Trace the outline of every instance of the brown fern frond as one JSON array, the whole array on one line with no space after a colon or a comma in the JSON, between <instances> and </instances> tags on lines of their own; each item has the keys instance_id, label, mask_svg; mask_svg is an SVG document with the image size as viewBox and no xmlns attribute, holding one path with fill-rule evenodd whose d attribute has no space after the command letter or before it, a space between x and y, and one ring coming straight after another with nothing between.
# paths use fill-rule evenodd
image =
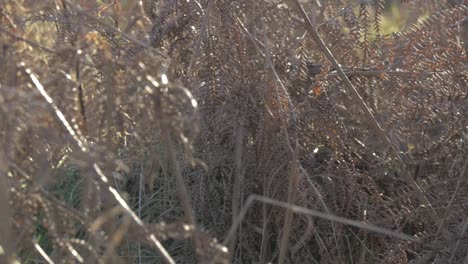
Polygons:
<instances>
[{"instance_id":1,"label":"brown fern frond","mask_svg":"<svg viewBox=\"0 0 468 264\"><path fill-rule=\"evenodd\" d=\"M382 38L383 33L382 32L382 24L384 5L384 1L382 0L374 0L374 27L375 33L377 40L381 40Z\"/></svg>"},{"instance_id":2,"label":"brown fern frond","mask_svg":"<svg viewBox=\"0 0 468 264\"><path fill-rule=\"evenodd\" d=\"M361 22L362 23L358 23L362 26L359 28L360 34L360 44L362 48L363 55L363 59L362 62L364 67L367 63L368 58L369 60L370 52L369 41L371 25L370 24L370 7L366 0L360 4L359 13L359 18Z\"/></svg>"}]
</instances>

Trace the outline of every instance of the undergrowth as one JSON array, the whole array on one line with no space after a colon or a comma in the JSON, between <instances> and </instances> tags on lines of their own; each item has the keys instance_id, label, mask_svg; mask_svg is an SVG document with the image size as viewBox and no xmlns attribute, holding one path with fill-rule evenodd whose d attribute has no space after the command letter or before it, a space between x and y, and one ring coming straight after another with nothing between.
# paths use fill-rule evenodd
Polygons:
<instances>
[{"instance_id":1,"label":"undergrowth","mask_svg":"<svg viewBox=\"0 0 468 264\"><path fill-rule=\"evenodd\" d=\"M322 1L173 0L117 1L72 0L4 0L0 7L0 143L0 263L434 263L468 263L468 195L468 119L468 8L465 1L407 0L389 9L384 0ZM389 22L392 17L400 19L397 24Z\"/></svg>"}]
</instances>

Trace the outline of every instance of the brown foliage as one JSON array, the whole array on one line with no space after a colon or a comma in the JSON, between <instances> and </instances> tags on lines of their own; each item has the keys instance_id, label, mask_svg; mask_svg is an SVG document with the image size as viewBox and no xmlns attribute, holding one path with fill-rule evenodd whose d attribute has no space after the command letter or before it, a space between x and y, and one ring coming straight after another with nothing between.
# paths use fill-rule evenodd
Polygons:
<instances>
[{"instance_id":1,"label":"brown foliage","mask_svg":"<svg viewBox=\"0 0 468 264\"><path fill-rule=\"evenodd\" d=\"M291 263L463 263L468 257L462 249L468 247L466 231L468 110L467 7L463 1L438 1L430 6L428 17L392 34L383 33L384 1L311 1L301 4L311 21L304 20L297 1L157 0L135 1L5 0L0 8L0 143L1 212L0 261L42 262L123 263L137 262L224 263L286 262ZM290 207L284 208L270 201L281 201L322 212L330 217L322 217ZM401 4L416 16L422 13L421 1L407 1ZM244 207L254 195L270 199Z\"/></svg>"}]
</instances>

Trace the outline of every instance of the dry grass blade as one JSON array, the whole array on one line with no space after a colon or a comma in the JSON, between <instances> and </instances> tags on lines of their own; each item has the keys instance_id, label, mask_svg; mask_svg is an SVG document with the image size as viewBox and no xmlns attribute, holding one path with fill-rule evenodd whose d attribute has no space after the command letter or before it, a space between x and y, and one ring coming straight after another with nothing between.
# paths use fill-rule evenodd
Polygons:
<instances>
[{"instance_id":1,"label":"dry grass blade","mask_svg":"<svg viewBox=\"0 0 468 264\"><path fill-rule=\"evenodd\" d=\"M421 240L416 237L412 236L399 232L391 230L368 224L363 222L323 213L315 210L305 208L265 197L260 196L256 195L250 195L235 222L232 226L223 242L224 244L228 244L233 237L236 231L242 222L248 210L253 204L256 201L280 207L286 209L290 210L295 213L307 215L320 218L339 223L352 226L366 230L376 233L400 239L419 243Z\"/></svg>"},{"instance_id":2,"label":"dry grass blade","mask_svg":"<svg viewBox=\"0 0 468 264\"><path fill-rule=\"evenodd\" d=\"M47 254L43 249L38 243L34 242L34 246L39 253L44 259L48 264L53 264L55 263Z\"/></svg>"},{"instance_id":3,"label":"dry grass blade","mask_svg":"<svg viewBox=\"0 0 468 264\"><path fill-rule=\"evenodd\" d=\"M8 30L4 27L0 25L0 30L6 34L16 39L24 42L32 46L32 47L36 47L50 53L56 53L56 51L44 46L40 44L24 38L20 36L14 34Z\"/></svg>"}]
</instances>

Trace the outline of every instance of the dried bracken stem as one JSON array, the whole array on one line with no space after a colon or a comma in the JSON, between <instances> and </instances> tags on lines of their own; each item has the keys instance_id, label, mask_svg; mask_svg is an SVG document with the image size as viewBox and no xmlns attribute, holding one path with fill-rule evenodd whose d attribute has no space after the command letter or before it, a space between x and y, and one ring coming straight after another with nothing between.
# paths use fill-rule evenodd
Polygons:
<instances>
[{"instance_id":1,"label":"dried bracken stem","mask_svg":"<svg viewBox=\"0 0 468 264\"><path fill-rule=\"evenodd\" d=\"M288 207L285 218L283 228L283 232L280 243L280 250L279 259L278 263L284 263L286 259L289 248L289 239L293 218L293 211ZM296 199L296 194L297 190L296 190L299 179L299 166L297 148L295 154L294 152L293 158L291 162L291 169L289 182L288 189L288 194L287 198L288 204L293 204Z\"/></svg>"},{"instance_id":2,"label":"dried bracken stem","mask_svg":"<svg viewBox=\"0 0 468 264\"><path fill-rule=\"evenodd\" d=\"M299 177L298 146L296 133L293 135L294 143L294 147L290 140L290 136L287 129L288 121L287 123L282 108L279 112L281 129L284 134L285 141L291 157L289 177L288 193L287 198L288 203L293 204L296 199L296 187L298 183ZM265 26L263 33L264 34L265 56L265 68L267 72L267 85L273 84L277 104L280 105L281 100L280 93L287 98L290 114L289 120L295 132L296 128L296 118L293 106L286 90L282 84L275 70L271 57L271 53L269 47L268 40L266 36ZM293 215L292 211L288 209L286 212L280 244L279 263L283 263L285 260L287 252L289 248L289 240L291 224L293 220ZM277 86L281 87L280 91L278 90Z\"/></svg>"},{"instance_id":3,"label":"dried bracken stem","mask_svg":"<svg viewBox=\"0 0 468 264\"><path fill-rule=\"evenodd\" d=\"M0 30L4 33L16 39L24 42L30 45L30 46L38 48L50 53L55 53L57 52L53 50L40 44L30 40L26 39L11 32L7 29L1 25L0 26Z\"/></svg>"},{"instance_id":4,"label":"dried bracken stem","mask_svg":"<svg viewBox=\"0 0 468 264\"><path fill-rule=\"evenodd\" d=\"M244 138L244 131L241 125L236 134L235 157L235 166L233 190L232 207L232 223L234 223L238 217L240 208L241 188L243 172L242 171L242 157ZM236 237L234 237L229 246L231 254L234 254L235 247L236 241Z\"/></svg>"},{"instance_id":5,"label":"dried bracken stem","mask_svg":"<svg viewBox=\"0 0 468 264\"><path fill-rule=\"evenodd\" d=\"M173 174L176 179L176 187L179 198L184 210L185 217L187 221L192 227L196 227L196 222L192 210L192 208L189 196L189 192L186 185L185 181L181 173L177 158L176 153L172 139L168 134L169 128L166 128L163 133L163 140L166 144L167 149L169 154L170 162L172 166L172 170ZM202 248L196 236L194 239L195 249L197 251L202 249Z\"/></svg>"}]
</instances>

